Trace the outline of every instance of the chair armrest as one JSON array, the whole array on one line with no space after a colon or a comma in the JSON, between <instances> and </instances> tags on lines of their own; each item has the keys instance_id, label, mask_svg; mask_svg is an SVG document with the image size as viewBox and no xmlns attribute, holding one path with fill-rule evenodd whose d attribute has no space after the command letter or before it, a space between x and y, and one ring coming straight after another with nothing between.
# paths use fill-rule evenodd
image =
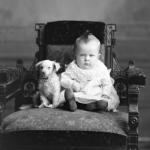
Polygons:
<instances>
[{"instance_id":1,"label":"chair armrest","mask_svg":"<svg viewBox=\"0 0 150 150\"><path fill-rule=\"evenodd\" d=\"M6 108L6 105L9 100L10 102L10 100L21 92L20 84L20 80L16 79L17 80L13 80L10 82L6 82L8 83L2 84L0 86L0 126L2 121L3 115L3 113Z\"/></svg>"},{"instance_id":2,"label":"chair armrest","mask_svg":"<svg viewBox=\"0 0 150 150\"><path fill-rule=\"evenodd\" d=\"M135 66L133 61L129 61L129 65L128 66L125 70L128 78L128 84L131 85L138 85L140 87L144 87L146 84L146 77L143 71L139 68Z\"/></svg>"}]
</instances>

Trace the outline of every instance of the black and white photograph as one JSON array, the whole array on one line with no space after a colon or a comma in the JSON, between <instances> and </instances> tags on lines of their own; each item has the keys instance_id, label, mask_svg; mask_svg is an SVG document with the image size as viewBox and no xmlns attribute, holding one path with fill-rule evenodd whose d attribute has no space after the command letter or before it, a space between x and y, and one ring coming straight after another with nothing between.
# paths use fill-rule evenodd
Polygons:
<instances>
[{"instance_id":1,"label":"black and white photograph","mask_svg":"<svg viewBox=\"0 0 150 150\"><path fill-rule=\"evenodd\" d=\"M0 150L150 150L150 53L150 0L0 0Z\"/></svg>"}]
</instances>

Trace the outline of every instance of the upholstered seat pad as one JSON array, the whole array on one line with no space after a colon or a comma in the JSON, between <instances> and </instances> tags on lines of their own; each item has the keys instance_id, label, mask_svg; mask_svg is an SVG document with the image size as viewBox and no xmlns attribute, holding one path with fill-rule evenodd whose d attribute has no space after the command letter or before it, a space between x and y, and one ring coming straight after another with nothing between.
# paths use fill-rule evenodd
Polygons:
<instances>
[{"instance_id":1,"label":"upholstered seat pad","mask_svg":"<svg viewBox=\"0 0 150 150\"><path fill-rule=\"evenodd\" d=\"M126 134L127 114L123 112L91 112L82 110L78 110L74 112L71 112L66 110L58 109L43 108L41 109L32 109L22 110L9 115L3 120L2 127L2 132L6 133L7 132L15 131L34 130L44 130L63 131L87 131L106 132L120 134L126 136Z\"/></svg>"}]
</instances>

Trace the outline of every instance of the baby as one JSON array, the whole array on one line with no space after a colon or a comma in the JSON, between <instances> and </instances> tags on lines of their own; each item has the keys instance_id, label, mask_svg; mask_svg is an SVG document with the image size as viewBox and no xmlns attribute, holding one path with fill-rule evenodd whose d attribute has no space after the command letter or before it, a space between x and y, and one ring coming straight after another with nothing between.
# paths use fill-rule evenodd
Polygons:
<instances>
[{"instance_id":1,"label":"baby","mask_svg":"<svg viewBox=\"0 0 150 150\"><path fill-rule=\"evenodd\" d=\"M74 48L74 56L75 60L74 60L67 66L66 70L61 76L61 84L65 89L64 96L66 101L66 105L67 107L70 111L74 111L78 108L84 109L92 111L100 110L107 111L115 111L117 107L119 104L119 99L114 87L113 86L113 80L110 76L110 72L104 64L104 63L99 60L99 53L101 45L100 41L93 35L90 33L85 33L85 34L76 39L75 45Z\"/></svg>"}]
</instances>

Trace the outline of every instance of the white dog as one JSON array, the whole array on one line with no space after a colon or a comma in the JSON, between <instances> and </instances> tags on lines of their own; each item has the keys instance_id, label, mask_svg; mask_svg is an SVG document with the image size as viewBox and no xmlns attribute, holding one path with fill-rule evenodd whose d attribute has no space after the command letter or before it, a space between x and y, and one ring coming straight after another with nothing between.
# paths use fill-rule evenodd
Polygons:
<instances>
[{"instance_id":1,"label":"white dog","mask_svg":"<svg viewBox=\"0 0 150 150\"><path fill-rule=\"evenodd\" d=\"M41 102L40 106L37 106L40 108L45 107L56 108L59 104L60 88L61 88L60 84L60 80L58 75L56 73L60 67L59 63L57 63L54 61L46 60L45 60L38 62L36 65L36 67L39 71L39 81L38 86L40 97Z\"/></svg>"}]
</instances>

